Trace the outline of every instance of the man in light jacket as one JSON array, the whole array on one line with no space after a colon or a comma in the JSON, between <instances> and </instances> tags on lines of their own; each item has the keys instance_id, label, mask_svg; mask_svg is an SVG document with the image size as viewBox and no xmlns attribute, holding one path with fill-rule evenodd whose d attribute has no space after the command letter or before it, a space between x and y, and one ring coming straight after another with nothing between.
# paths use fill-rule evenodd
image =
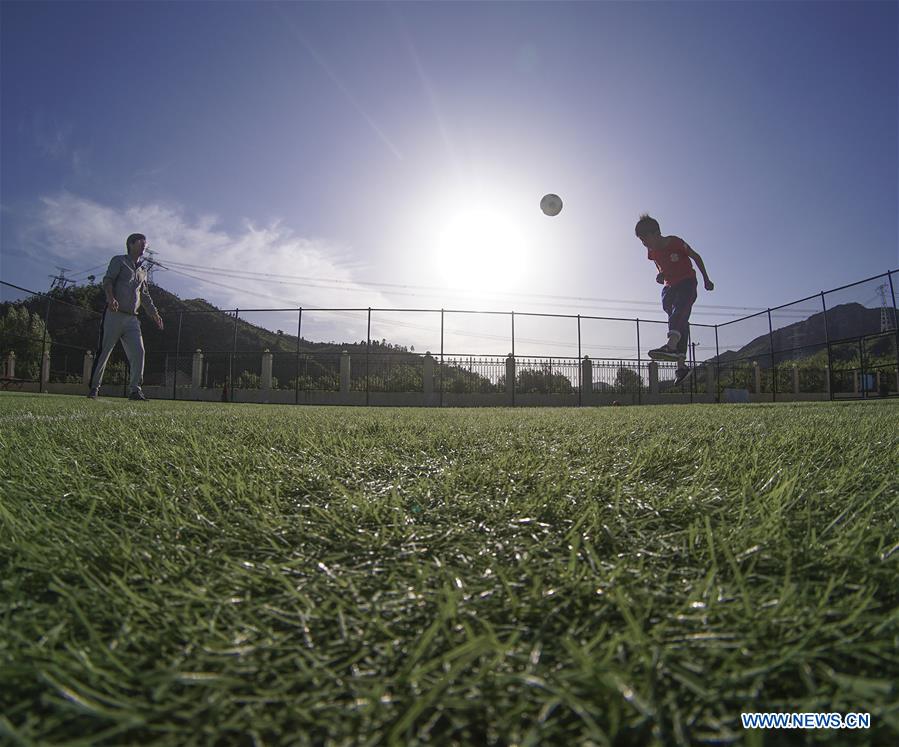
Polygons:
<instances>
[{"instance_id":1,"label":"man in light jacket","mask_svg":"<svg viewBox=\"0 0 899 747\"><path fill-rule=\"evenodd\" d=\"M161 330L165 326L147 290L147 269L140 259L148 245L146 238L143 234L133 233L126 240L127 254L114 256L102 281L107 303L100 327L98 351L94 361L88 397L95 399L99 396L99 390L108 359L117 342L121 341L129 362L131 374L129 399L141 401L146 400L141 388L144 366L145 351L137 313L142 304L146 305L150 315Z\"/></svg>"}]
</instances>

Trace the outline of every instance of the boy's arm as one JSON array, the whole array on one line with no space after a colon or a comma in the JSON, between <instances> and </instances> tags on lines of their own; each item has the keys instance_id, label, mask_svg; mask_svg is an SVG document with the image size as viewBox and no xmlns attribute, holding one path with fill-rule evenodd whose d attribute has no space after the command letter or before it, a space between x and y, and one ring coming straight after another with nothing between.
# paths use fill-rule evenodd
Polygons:
<instances>
[{"instance_id":1,"label":"boy's arm","mask_svg":"<svg viewBox=\"0 0 899 747\"><path fill-rule=\"evenodd\" d=\"M658 262L654 260L648 253L648 259L654 262L657 270L656 282L659 284L664 284L665 281L664 274L661 267Z\"/></svg>"},{"instance_id":2,"label":"boy's arm","mask_svg":"<svg viewBox=\"0 0 899 747\"><path fill-rule=\"evenodd\" d=\"M710 291L714 290L714 283L710 280L703 261L700 255L693 250L688 244L687 247L687 253L690 258L695 261L704 279L704 286L707 291Z\"/></svg>"}]
</instances>

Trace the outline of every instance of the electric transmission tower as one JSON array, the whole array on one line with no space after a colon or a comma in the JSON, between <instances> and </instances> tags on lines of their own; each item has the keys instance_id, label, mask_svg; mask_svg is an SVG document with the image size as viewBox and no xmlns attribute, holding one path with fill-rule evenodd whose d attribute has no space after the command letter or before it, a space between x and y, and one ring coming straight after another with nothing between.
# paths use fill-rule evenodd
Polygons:
<instances>
[{"instance_id":1,"label":"electric transmission tower","mask_svg":"<svg viewBox=\"0 0 899 747\"><path fill-rule=\"evenodd\" d=\"M877 289L881 299L881 305L880 324L881 332L888 332L896 329L895 309L887 301L886 291L888 287L886 283L882 283Z\"/></svg>"},{"instance_id":2,"label":"electric transmission tower","mask_svg":"<svg viewBox=\"0 0 899 747\"><path fill-rule=\"evenodd\" d=\"M147 266L147 279L148 283L153 283L154 279L155 263L153 250L147 249L144 253L144 261Z\"/></svg>"},{"instance_id":3,"label":"electric transmission tower","mask_svg":"<svg viewBox=\"0 0 899 747\"><path fill-rule=\"evenodd\" d=\"M57 288L65 290L68 285L74 285L75 281L64 276L70 269L57 266L59 274L55 276L50 276L51 282L50 290Z\"/></svg>"},{"instance_id":4,"label":"electric transmission tower","mask_svg":"<svg viewBox=\"0 0 899 747\"><path fill-rule=\"evenodd\" d=\"M147 277L148 283L154 283L154 276L157 269L165 270L169 269L159 262L155 257L155 252L151 249L147 249L144 253L143 261L147 267Z\"/></svg>"}]
</instances>

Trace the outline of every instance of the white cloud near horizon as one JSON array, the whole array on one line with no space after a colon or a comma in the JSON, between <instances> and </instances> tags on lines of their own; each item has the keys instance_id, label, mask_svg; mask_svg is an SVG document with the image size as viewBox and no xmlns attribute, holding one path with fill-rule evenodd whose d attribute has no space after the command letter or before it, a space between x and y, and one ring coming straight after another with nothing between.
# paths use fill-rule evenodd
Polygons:
<instances>
[{"instance_id":1,"label":"white cloud near horizon","mask_svg":"<svg viewBox=\"0 0 899 747\"><path fill-rule=\"evenodd\" d=\"M179 205L146 203L117 208L67 192L43 196L37 209L26 221L22 237L32 252L66 264L76 273L87 267L106 263L113 255L125 253L124 239L132 232L145 233L157 260L164 265L169 261L217 270L221 268L251 272L336 280L354 296L374 305L387 303L376 291L354 284L354 273L365 269L349 258L349 250L323 240L300 237L280 221L261 226L246 220L238 232L225 231L218 216L208 214L190 217ZM157 283L186 297L203 297L224 308L244 306L283 306L286 301L297 305L330 307L346 305L344 298L335 304L335 289L273 284L250 275L229 279L205 273L203 269L183 271L212 282L193 280L177 272L170 272L158 272ZM265 303L266 296L275 303Z\"/></svg>"},{"instance_id":2,"label":"white cloud near horizon","mask_svg":"<svg viewBox=\"0 0 899 747\"><path fill-rule=\"evenodd\" d=\"M112 256L125 253L125 238L134 231L146 234L155 258L163 265L169 262L195 266L200 269L177 267L157 271L154 282L183 298L203 298L220 308L337 308L394 305L380 292L356 283L356 276L366 268L351 256L351 249L320 239L301 237L279 220L262 226L246 220L238 231L226 231L218 215L190 215L178 205L155 202L116 207L68 192L42 196L34 209L18 217L20 246L33 258L43 259L50 271L62 265L82 283L89 268L99 279ZM317 334L329 339L357 340L366 335L362 317L315 325ZM309 282L287 279L278 284L257 275L264 273L309 278ZM248 274L215 275L202 268L244 271ZM273 320L264 326L284 326L283 321ZM321 278L321 288L313 285Z\"/></svg>"}]
</instances>

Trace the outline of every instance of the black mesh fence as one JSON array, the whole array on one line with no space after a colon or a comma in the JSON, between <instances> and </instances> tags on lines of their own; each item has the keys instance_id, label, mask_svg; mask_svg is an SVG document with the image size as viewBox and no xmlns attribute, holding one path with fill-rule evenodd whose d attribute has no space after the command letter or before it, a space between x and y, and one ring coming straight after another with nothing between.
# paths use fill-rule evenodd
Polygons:
<instances>
[{"instance_id":1,"label":"black mesh fence","mask_svg":"<svg viewBox=\"0 0 899 747\"><path fill-rule=\"evenodd\" d=\"M442 365L437 368L437 391L442 386L444 392L458 394L506 392L507 356L465 355L444 355Z\"/></svg>"},{"instance_id":2,"label":"black mesh fence","mask_svg":"<svg viewBox=\"0 0 899 747\"><path fill-rule=\"evenodd\" d=\"M542 394L569 394L576 393L580 384L580 368L579 359L575 357L557 358L528 358L517 356L515 360L515 393L529 394L533 393Z\"/></svg>"},{"instance_id":3,"label":"black mesh fence","mask_svg":"<svg viewBox=\"0 0 899 747\"><path fill-rule=\"evenodd\" d=\"M0 355L2 378L32 383L44 380L48 383L83 383L86 358L97 349L102 309L96 309L90 301L92 294L81 292L77 289L57 289L49 293L38 293L4 282L0 282Z\"/></svg>"},{"instance_id":4,"label":"black mesh fence","mask_svg":"<svg viewBox=\"0 0 899 747\"><path fill-rule=\"evenodd\" d=\"M295 378L294 385L301 391L319 390L324 391L340 391L340 353L320 354L304 353L300 354L298 374Z\"/></svg>"},{"instance_id":5,"label":"black mesh fence","mask_svg":"<svg viewBox=\"0 0 899 747\"><path fill-rule=\"evenodd\" d=\"M204 303L184 302L182 309L165 309L166 330L158 330L141 317L146 350L143 383L175 398L198 396L198 390L222 390L222 398L233 398L233 391L293 390L299 402L300 392L358 392L568 394L580 392L638 394L648 391L715 395L730 387L770 396L804 394L842 398L896 395L899 388L899 351L894 273L888 273L717 325L691 323L688 356L693 375L678 384L675 364L659 363L651 377L647 351L666 342L667 322L575 315L420 309L261 309L220 311ZM0 378L5 384L82 385L90 374L98 344L104 308L98 286L84 286L37 293L0 280ZM130 367L121 346L117 344L105 369L104 387L127 387ZM334 332L338 324L340 339L354 342L313 341ZM585 360L589 359L590 381L582 381ZM514 370L514 386L506 381Z\"/></svg>"},{"instance_id":6,"label":"black mesh fence","mask_svg":"<svg viewBox=\"0 0 899 747\"><path fill-rule=\"evenodd\" d=\"M353 359L350 378L351 389L355 391L384 392L424 392L424 356L411 353L391 353L377 352L363 354L359 359Z\"/></svg>"},{"instance_id":7,"label":"black mesh fence","mask_svg":"<svg viewBox=\"0 0 899 747\"><path fill-rule=\"evenodd\" d=\"M644 370L648 372L648 364L639 365L637 361L631 360L594 359L590 361L591 380L585 391L596 393L630 394L639 392L646 388L642 374Z\"/></svg>"},{"instance_id":8,"label":"black mesh fence","mask_svg":"<svg viewBox=\"0 0 899 747\"><path fill-rule=\"evenodd\" d=\"M822 294L829 342L828 353L830 366L832 395L837 398L863 398L896 394L899 359L897 352L897 320L893 272L851 284Z\"/></svg>"},{"instance_id":9,"label":"black mesh fence","mask_svg":"<svg viewBox=\"0 0 899 747\"><path fill-rule=\"evenodd\" d=\"M747 360L743 359L731 360L718 366L718 384L720 390L729 389L744 389L750 392L755 392L754 368Z\"/></svg>"}]
</instances>

